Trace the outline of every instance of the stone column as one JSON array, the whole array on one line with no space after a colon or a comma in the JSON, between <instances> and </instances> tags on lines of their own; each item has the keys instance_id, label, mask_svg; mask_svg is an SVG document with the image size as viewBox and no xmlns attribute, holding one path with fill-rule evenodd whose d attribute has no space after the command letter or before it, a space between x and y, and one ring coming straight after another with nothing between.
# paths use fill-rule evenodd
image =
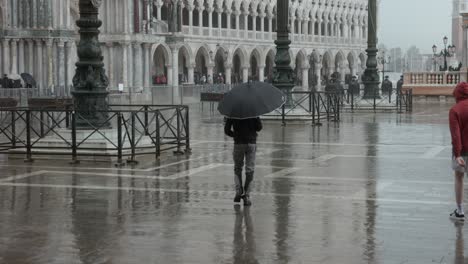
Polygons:
<instances>
[{"instance_id":1,"label":"stone column","mask_svg":"<svg viewBox=\"0 0 468 264\"><path fill-rule=\"evenodd\" d=\"M267 16L263 13L261 13L260 16L260 22L261 20L260 27L261 27L260 31L262 34L262 39L264 38L263 35L263 34L265 31L265 16Z\"/></svg>"},{"instance_id":2,"label":"stone column","mask_svg":"<svg viewBox=\"0 0 468 264\"><path fill-rule=\"evenodd\" d=\"M259 81L262 82L264 81L264 73L265 65L259 65L258 67Z\"/></svg>"},{"instance_id":3,"label":"stone column","mask_svg":"<svg viewBox=\"0 0 468 264\"><path fill-rule=\"evenodd\" d=\"M244 17L244 23L245 29L244 27L245 33L245 38L247 38L248 34L248 17L249 13L248 11L244 11L243 13Z\"/></svg>"},{"instance_id":4,"label":"stone column","mask_svg":"<svg viewBox=\"0 0 468 264\"><path fill-rule=\"evenodd\" d=\"M42 78L43 72L43 66L44 68L42 61L42 41L41 39L37 39L35 40L36 44L36 51L35 70L36 76L34 76L37 82L38 86L39 86L43 89L42 90L44 89L43 82L43 76Z\"/></svg>"},{"instance_id":5,"label":"stone column","mask_svg":"<svg viewBox=\"0 0 468 264\"><path fill-rule=\"evenodd\" d=\"M28 67L27 72L32 75L34 76L34 43L32 39L29 39L27 40L28 44Z\"/></svg>"},{"instance_id":6,"label":"stone column","mask_svg":"<svg viewBox=\"0 0 468 264\"><path fill-rule=\"evenodd\" d=\"M58 56L58 83L60 91L59 95L60 94L66 94L65 84L65 72L66 74L65 67L66 67L65 60L65 45L64 41L59 41L57 42ZM62 23L63 25L63 21L62 19Z\"/></svg>"},{"instance_id":7,"label":"stone column","mask_svg":"<svg viewBox=\"0 0 468 264\"><path fill-rule=\"evenodd\" d=\"M252 23L253 21L252 26L253 38L256 39L256 20L258 13L256 12L252 12Z\"/></svg>"},{"instance_id":8,"label":"stone column","mask_svg":"<svg viewBox=\"0 0 468 264\"><path fill-rule=\"evenodd\" d=\"M24 16L24 21L23 23L25 28L29 28L31 27L30 6L30 1L24 1L25 6L24 7L24 13L23 18Z\"/></svg>"},{"instance_id":9,"label":"stone column","mask_svg":"<svg viewBox=\"0 0 468 264\"><path fill-rule=\"evenodd\" d=\"M323 88L321 84L321 75L322 63L315 63L315 74L317 77L317 90L319 91L323 91Z\"/></svg>"},{"instance_id":10,"label":"stone column","mask_svg":"<svg viewBox=\"0 0 468 264\"><path fill-rule=\"evenodd\" d=\"M17 51L18 39L12 39L11 42L11 67L10 72L13 74L17 74L18 72L18 55Z\"/></svg>"},{"instance_id":11,"label":"stone column","mask_svg":"<svg viewBox=\"0 0 468 264\"><path fill-rule=\"evenodd\" d=\"M320 19L318 19L317 24L318 22L317 33L316 32L317 36L321 37L322 33L321 28L322 30L322 20ZM314 26L315 28L315 25Z\"/></svg>"},{"instance_id":12,"label":"stone column","mask_svg":"<svg viewBox=\"0 0 468 264\"><path fill-rule=\"evenodd\" d=\"M145 43L143 44L144 52L144 86L145 88L149 88L151 86L150 82L151 78L150 57L151 50L151 44L147 43Z\"/></svg>"},{"instance_id":13,"label":"stone column","mask_svg":"<svg viewBox=\"0 0 468 264\"><path fill-rule=\"evenodd\" d=\"M46 45L46 55L47 57L46 66L43 70L45 74L46 78L43 82L47 83L47 88L52 89L53 89L56 84L57 76L57 71L54 71L54 67L55 69L58 68L53 66L58 66L53 62L56 60L52 59L55 57L53 51L53 40L51 39L47 39L45 43Z\"/></svg>"},{"instance_id":14,"label":"stone column","mask_svg":"<svg viewBox=\"0 0 468 264\"><path fill-rule=\"evenodd\" d=\"M178 47L174 45L174 46L171 47L172 59L172 82L173 102L174 104L178 104L180 101L179 85L178 70L179 66L178 65L178 51L179 51Z\"/></svg>"},{"instance_id":15,"label":"stone column","mask_svg":"<svg viewBox=\"0 0 468 264\"><path fill-rule=\"evenodd\" d=\"M240 13L241 15L240 11L237 11L237 9L234 13L235 17L235 21L236 35L237 36L239 37L240 35Z\"/></svg>"},{"instance_id":16,"label":"stone column","mask_svg":"<svg viewBox=\"0 0 468 264\"><path fill-rule=\"evenodd\" d=\"M295 16L291 16L290 19L290 32L291 36L294 36L295 32ZM293 39L292 37L291 39Z\"/></svg>"},{"instance_id":17,"label":"stone column","mask_svg":"<svg viewBox=\"0 0 468 264\"><path fill-rule=\"evenodd\" d=\"M129 65L128 56L128 51L129 43L127 42L123 42L122 45L123 56L122 61L122 84L125 86L129 86L128 83L128 69Z\"/></svg>"},{"instance_id":18,"label":"stone column","mask_svg":"<svg viewBox=\"0 0 468 264\"><path fill-rule=\"evenodd\" d=\"M218 28L219 32L218 36L221 37L222 21L222 11L223 11L222 9L218 9L217 11L218 17Z\"/></svg>"},{"instance_id":19,"label":"stone column","mask_svg":"<svg viewBox=\"0 0 468 264\"><path fill-rule=\"evenodd\" d=\"M161 1L157 1L156 3L157 11L157 18L158 20L162 20L161 11L162 6L162 2Z\"/></svg>"},{"instance_id":20,"label":"stone column","mask_svg":"<svg viewBox=\"0 0 468 264\"><path fill-rule=\"evenodd\" d=\"M313 17L310 22L310 29L311 27L310 31L311 33L310 35L314 36L316 34L315 29L315 20Z\"/></svg>"},{"instance_id":21,"label":"stone column","mask_svg":"<svg viewBox=\"0 0 468 264\"><path fill-rule=\"evenodd\" d=\"M114 56L113 43L111 42L107 42L106 45L108 52L107 51L108 57L108 63L107 68L108 74L107 72L109 83L109 88L112 89L114 85L115 87L114 72Z\"/></svg>"},{"instance_id":22,"label":"stone column","mask_svg":"<svg viewBox=\"0 0 468 264\"><path fill-rule=\"evenodd\" d=\"M209 36L212 36L212 20L213 12L213 8L209 8L207 9L208 13L208 24L209 32Z\"/></svg>"},{"instance_id":23,"label":"stone column","mask_svg":"<svg viewBox=\"0 0 468 264\"><path fill-rule=\"evenodd\" d=\"M211 62L208 66L207 64L207 81L210 83L208 84L213 84L214 79L213 72L214 66Z\"/></svg>"},{"instance_id":24,"label":"stone column","mask_svg":"<svg viewBox=\"0 0 468 264\"><path fill-rule=\"evenodd\" d=\"M16 29L18 25L17 22L18 18L18 14L17 10L18 6L18 0L14 0L13 2L12 0L11 13L11 25L13 29Z\"/></svg>"},{"instance_id":25,"label":"stone column","mask_svg":"<svg viewBox=\"0 0 468 264\"><path fill-rule=\"evenodd\" d=\"M129 2L131 1L123 1L124 4L123 9L123 17L124 29L124 33L129 33L130 31L129 27L130 25L129 13L130 11ZM128 44L128 43L126 43L124 47L124 51ZM124 80L127 79L127 78L124 74ZM125 64L123 68L127 68L125 66ZM125 81L124 84L125 85L126 85ZM126 51L125 52L126 54Z\"/></svg>"},{"instance_id":26,"label":"stone column","mask_svg":"<svg viewBox=\"0 0 468 264\"><path fill-rule=\"evenodd\" d=\"M273 27L273 22L272 24L273 17L274 16L269 14L268 16L269 32L270 39L272 39Z\"/></svg>"},{"instance_id":27,"label":"stone column","mask_svg":"<svg viewBox=\"0 0 468 264\"><path fill-rule=\"evenodd\" d=\"M20 39L18 45L19 54L18 57L19 65L18 63L19 68L19 72L20 74L25 72L25 51L24 40L22 39Z\"/></svg>"},{"instance_id":28,"label":"stone column","mask_svg":"<svg viewBox=\"0 0 468 264\"><path fill-rule=\"evenodd\" d=\"M166 68L168 69L167 72L167 86L172 86L173 84L173 69L171 64L166 64Z\"/></svg>"},{"instance_id":29,"label":"stone column","mask_svg":"<svg viewBox=\"0 0 468 264\"><path fill-rule=\"evenodd\" d=\"M71 66L75 64L74 63L72 56L73 39L66 42L65 43L65 91L66 95L70 95L71 90L70 92L71 81L73 77L73 70Z\"/></svg>"},{"instance_id":30,"label":"stone column","mask_svg":"<svg viewBox=\"0 0 468 264\"><path fill-rule=\"evenodd\" d=\"M194 66L192 65L191 64L188 68L188 83L190 84L194 84Z\"/></svg>"},{"instance_id":31,"label":"stone column","mask_svg":"<svg viewBox=\"0 0 468 264\"><path fill-rule=\"evenodd\" d=\"M199 24L200 30L203 26L203 15L204 7L199 7L198 10L199 14L198 18L199 20ZM201 30L200 33L201 36L203 34Z\"/></svg>"},{"instance_id":32,"label":"stone column","mask_svg":"<svg viewBox=\"0 0 468 264\"><path fill-rule=\"evenodd\" d=\"M231 19L232 13L230 9L226 10L227 23L226 26L229 33L231 30Z\"/></svg>"},{"instance_id":33,"label":"stone column","mask_svg":"<svg viewBox=\"0 0 468 264\"><path fill-rule=\"evenodd\" d=\"M4 74L9 74L10 72L10 39L4 39L2 45L3 43L3 66Z\"/></svg>"},{"instance_id":34,"label":"stone column","mask_svg":"<svg viewBox=\"0 0 468 264\"><path fill-rule=\"evenodd\" d=\"M128 82L129 83L125 84L127 89L134 86L134 75L133 77L134 69L134 52L133 45L132 43L128 43L127 48L128 64L123 67L127 67L128 71L127 70L128 76Z\"/></svg>"},{"instance_id":35,"label":"stone column","mask_svg":"<svg viewBox=\"0 0 468 264\"><path fill-rule=\"evenodd\" d=\"M248 82L248 72L249 68L247 67L242 67L242 81L244 82Z\"/></svg>"},{"instance_id":36,"label":"stone column","mask_svg":"<svg viewBox=\"0 0 468 264\"><path fill-rule=\"evenodd\" d=\"M193 33L193 13L194 7L191 5L190 5L186 8L188 8L189 16L189 34L192 35Z\"/></svg>"},{"instance_id":37,"label":"stone column","mask_svg":"<svg viewBox=\"0 0 468 264\"><path fill-rule=\"evenodd\" d=\"M30 10L32 14L31 13L32 20L31 27L33 28L37 28L38 22L37 23L38 18L37 13L37 1L32 1L32 5L31 10Z\"/></svg>"},{"instance_id":38,"label":"stone column","mask_svg":"<svg viewBox=\"0 0 468 264\"><path fill-rule=\"evenodd\" d=\"M142 81L143 77L142 70L142 63L141 44L139 43L134 43L134 51L135 53L133 58L134 58L135 71L134 76L134 86L138 88L141 88L143 85Z\"/></svg>"},{"instance_id":39,"label":"stone column","mask_svg":"<svg viewBox=\"0 0 468 264\"><path fill-rule=\"evenodd\" d=\"M226 84L231 84L232 72L232 67L229 65L230 66L226 66L225 71L225 80Z\"/></svg>"},{"instance_id":40,"label":"stone column","mask_svg":"<svg viewBox=\"0 0 468 264\"><path fill-rule=\"evenodd\" d=\"M299 18L297 19L298 23L298 35L301 36L302 34L302 24L303 20L302 22L301 18Z\"/></svg>"},{"instance_id":41,"label":"stone column","mask_svg":"<svg viewBox=\"0 0 468 264\"><path fill-rule=\"evenodd\" d=\"M309 89L309 78L308 80L309 74L309 70L310 68L307 62L306 63L304 63L308 65L303 66L302 69L302 87L304 91L308 91Z\"/></svg>"}]
</instances>

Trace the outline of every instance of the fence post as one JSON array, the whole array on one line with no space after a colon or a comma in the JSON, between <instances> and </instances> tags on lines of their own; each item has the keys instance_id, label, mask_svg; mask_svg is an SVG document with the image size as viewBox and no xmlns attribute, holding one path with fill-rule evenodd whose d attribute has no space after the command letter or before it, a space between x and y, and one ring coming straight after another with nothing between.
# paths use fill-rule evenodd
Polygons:
<instances>
[{"instance_id":1,"label":"fence post","mask_svg":"<svg viewBox=\"0 0 468 264\"><path fill-rule=\"evenodd\" d=\"M320 105L322 101L321 98L322 100L322 96L319 92L317 95L316 101L317 117L317 125L321 125L321 118Z\"/></svg>"},{"instance_id":2,"label":"fence post","mask_svg":"<svg viewBox=\"0 0 468 264\"><path fill-rule=\"evenodd\" d=\"M117 113L117 135L118 145L117 143L118 148L117 153L117 164L118 166L122 164L123 164L122 159L122 150L123 146L122 137L122 115L119 111L119 113Z\"/></svg>"},{"instance_id":3,"label":"fence post","mask_svg":"<svg viewBox=\"0 0 468 264\"><path fill-rule=\"evenodd\" d=\"M282 126L286 126L285 117L285 104L283 104L282 107Z\"/></svg>"},{"instance_id":4,"label":"fence post","mask_svg":"<svg viewBox=\"0 0 468 264\"><path fill-rule=\"evenodd\" d=\"M145 135L147 136L149 135L148 128L148 107L146 104L144 107L144 121L145 131Z\"/></svg>"},{"instance_id":5,"label":"fence post","mask_svg":"<svg viewBox=\"0 0 468 264\"><path fill-rule=\"evenodd\" d=\"M72 162L70 163L74 164L78 164L79 162L77 158L77 146L76 131L77 133L76 126L76 113L73 111L71 115L71 119L72 125L71 123L72 133Z\"/></svg>"},{"instance_id":6,"label":"fence post","mask_svg":"<svg viewBox=\"0 0 468 264\"><path fill-rule=\"evenodd\" d=\"M160 114L159 110L157 110L156 115L156 158L157 160L160 156L161 149L160 132Z\"/></svg>"},{"instance_id":7,"label":"fence post","mask_svg":"<svg viewBox=\"0 0 468 264\"><path fill-rule=\"evenodd\" d=\"M373 109L375 113L376 110L376 97L377 89L379 88L375 89L374 89L373 104Z\"/></svg>"},{"instance_id":8,"label":"fence post","mask_svg":"<svg viewBox=\"0 0 468 264\"><path fill-rule=\"evenodd\" d=\"M31 126L30 122L31 120L30 116L31 114L30 110L26 110L26 157L25 162L33 162L32 155L31 135Z\"/></svg>"},{"instance_id":9,"label":"fence post","mask_svg":"<svg viewBox=\"0 0 468 264\"><path fill-rule=\"evenodd\" d=\"M311 91L310 97L311 103L312 120L312 125L315 125L316 120L315 119L315 113L316 115L315 106L315 91Z\"/></svg>"},{"instance_id":10,"label":"fence post","mask_svg":"<svg viewBox=\"0 0 468 264\"><path fill-rule=\"evenodd\" d=\"M11 141L13 149L14 148L16 148L16 111L14 110L12 110L11 113L12 132L12 137Z\"/></svg>"},{"instance_id":11,"label":"fence post","mask_svg":"<svg viewBox=\"0 0 468 264\"><path fill-rule=\"evenodd\" d=\"M185 153L182 151L181 150L181 123L180 125L181 117L181 112L179 107L176 107L177 123L177 136L176 134L177 140L176 138L177 144L177 150L175 151L174 152L175 155L181 155Z\"/></svg>"},{"instance_id":12,"label":"fence post","mask_svg":"<svg viewBox=\"0 0 468 264\"><path fill-rule=\"evenodd\" d=\"M355 95L353 91L353 94L351 96L351 112L354 112L354 97Z\"/></svg>"},{"instance_id":13,"label":"fence post","mask_svg":"<svg viewBox=\"0 0 468 264\"><path fill-rule=\"evenodd\" d=\"M131 156L127 163L137 164L138 163L135 159L135 149L136 145L135 138L135 113L133 112L131 112L131 150Z\"/></svg>"},{"instance_id":14,"label":"fence post","mask_svg":"<svg viewBox=\"0 0 468 264\"><path fill-rule=\"evenodd\" d=\"M190 130L189 113L189 106L185 107L186 112L185 117L185 126L186 132L185 130L186 142L186 148L185 152L187 153L191 153L190 140Z\"/></svg>"}]
</instances>

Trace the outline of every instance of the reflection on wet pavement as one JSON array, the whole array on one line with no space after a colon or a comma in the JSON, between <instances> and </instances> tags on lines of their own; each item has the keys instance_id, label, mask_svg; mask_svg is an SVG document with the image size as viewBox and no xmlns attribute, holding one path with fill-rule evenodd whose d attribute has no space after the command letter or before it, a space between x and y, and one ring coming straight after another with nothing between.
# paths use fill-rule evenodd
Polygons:
<instances>
[{"instance_id":1,"label":"reflection on wet pavement","mask_svg":"<svg viewBox=\"0 0 468 264\"><path fill-rule=\"evenodd\" d=\"M232 204L233 186L232 142L223 133L222 117L194 105L191 110L193 153L189 156L164 156L158 162L148 157L138 165L119 168L107 163L85 163L73 165L60 161L38 160L31 165L0 155L0 263L205 263L468 263L468 252L464 237L466 226L448 220L448 214L453 208L453 187L450 166L450 139L447 124L448 105L416 105L414 114L377 113L345 113L341 123L326 123L321 127L314 127L307 123L291 123L284 127L272 121L265 121L265 129L259 137L257 165L252 196L254 205L250 208Z\"/></svg>"}]
</instances>

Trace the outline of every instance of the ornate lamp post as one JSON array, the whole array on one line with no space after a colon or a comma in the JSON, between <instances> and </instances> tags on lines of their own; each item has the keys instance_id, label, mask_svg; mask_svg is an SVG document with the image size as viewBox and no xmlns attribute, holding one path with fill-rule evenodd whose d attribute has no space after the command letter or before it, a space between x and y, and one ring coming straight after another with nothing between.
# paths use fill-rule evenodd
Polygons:
<instances>
[{"instance_id":1,"label":"ornate lamp post","mask_svg":"<svg viewBox=\"0 0 468 264\"><path fill-rule=\"evenodd\" d=\"M378 87L380 82L379 77L377 66L378 66L377 58L377 54L378 50L376 46L377 44L377 5L376 0L368 0L368 48L366 49L367 55L366 68L362 77L362 81L364 85L364 94L363 98L370 98L379 97L378 92Z\"/></svg>"},{"instance_id":2,"label":"ornate lamp post","mask_svg":"<svg viewBox=\"0 0 468 264\"><path fill-rule=\"evenodd\" d=\"M292 100L289 92L291 91L294 86L294 77L293 71L290 65L291 59L289 52L289 46L291 42L289 39L289 31L288 27L289 23L289 0L277 0L277 40L275 41L277 52L275 58L275 63L276 65L273 72L273 85L287 94L288 96L286 104L290 105Z\"/></svg>"},{"instance_id":3,"label":"ornate lamp post","mask_svg":"<svg viewBox=\"0 0 468 264\"><path fill-rule=\"evenodd\" d=\"M432 46L434 58L434 62L436 57L443 57L444 59L444 66L439 69L442 71L447 71L448 69L447 61L447 57L453 57L455 53L456 49L456 46L454 45L450 45L447 47L448 42L448 38L446 36L443 38L444 48L438 55L437 52L437 47L435 44Z\"/></svg>"},{"instance_id":4,"label":"ornate lamp post","mask_svg":"<svg viewBox=\"0 0 468 264\"><path fill-rule=\"evenodd\" d=\"M108 114L100 111L108 111L107 95L108 97L107 87L109 83L108 79L105 73L102 52L100 48L98 37L100 32L98 29L103 23L98 18L98 9L101 4L102 0L79 0L80 19L76 23L79 28L80 37L80 41L78 45L78 56L79 60L76 64L76 72L73 81L73 85L74 89L72 93L74 99L75 107L78 113L76 123L78 129L87 129L95 127L101 127L110 126L107 122Z\"/></svg>"}]
</instances>

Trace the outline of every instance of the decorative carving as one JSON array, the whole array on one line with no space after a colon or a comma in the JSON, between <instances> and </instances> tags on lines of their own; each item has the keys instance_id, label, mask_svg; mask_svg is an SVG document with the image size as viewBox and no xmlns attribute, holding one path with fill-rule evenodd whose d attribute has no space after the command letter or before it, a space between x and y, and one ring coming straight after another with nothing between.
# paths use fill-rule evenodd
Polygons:
<instances>
[{"instance_id":1,"label":"decorative carving","mask_svg":"<svg viewBox=\"0 0 468 264\"><path fill-rule=\"evenodd\" d=\"M107 115L106 111L108 110L107 97L108 94L107 89L109 82L105 73L102 53L98 39L99 33L98 28L103 24L98 18L98 8L102 0L80 0L79 4L80 10L80 19L76 22L80 29L80 41L78 45L77 50L79 60L76 64L76 71L72 81L74 86L73 95L77 112L77 127L81 129L108 126Z\"/></svg>"}]
</instances>

